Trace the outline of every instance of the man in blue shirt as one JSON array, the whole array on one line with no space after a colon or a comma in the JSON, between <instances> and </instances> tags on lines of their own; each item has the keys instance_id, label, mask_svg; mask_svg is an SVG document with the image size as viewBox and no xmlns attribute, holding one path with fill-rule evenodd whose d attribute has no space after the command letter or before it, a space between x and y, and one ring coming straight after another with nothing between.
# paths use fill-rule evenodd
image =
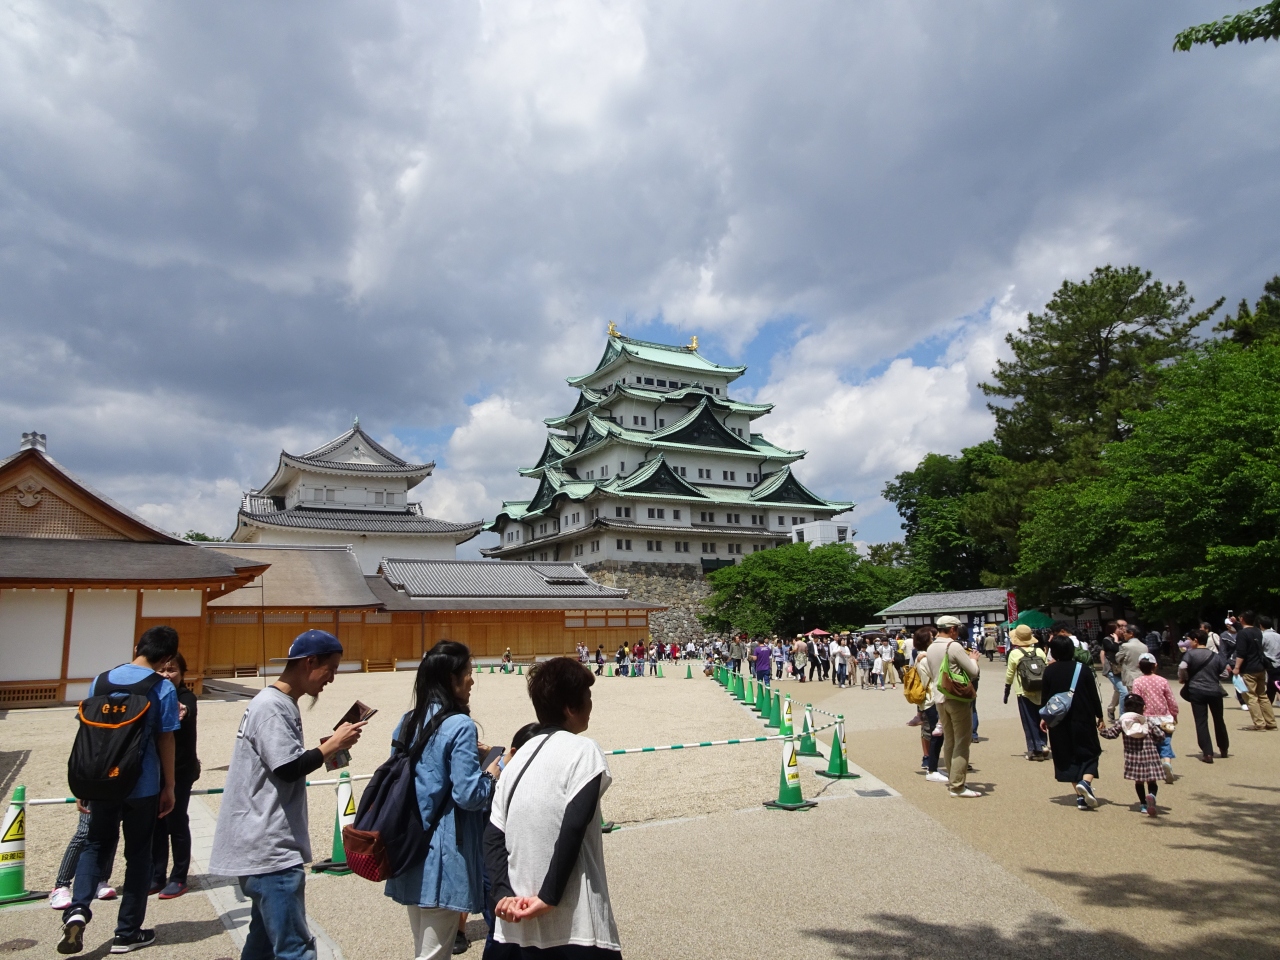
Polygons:
<instances>
[{"instance_id":1,"label":"man in blue shirt","mask_svg":"<svg viewBox=\"0 0 1280 960\"><path fill-rule=\"evenodd\" d=\"M138 783L126 799L119 802L91 801L89 835L76 867L72 905L64 912L63 937L57 948L60 954L73 954L82 951L84 929L93 916L90 908L99 876L99 852L123 829L126 870L112 953L125 953L151 945L155 939L154 931L140 929L145 916L152 866L152 836L157 819L168 814L174 807L174 733L180 726L177 693L170 680L162 679L149 690L151 734L146 744ZM127 686L148 678L178 651L179 637L171 626L156 626L144 632L135 649L135 660L111 669L106 678L114 685ZM88 695L95 695L96 678Z\"/></svg>"}]
</instances>

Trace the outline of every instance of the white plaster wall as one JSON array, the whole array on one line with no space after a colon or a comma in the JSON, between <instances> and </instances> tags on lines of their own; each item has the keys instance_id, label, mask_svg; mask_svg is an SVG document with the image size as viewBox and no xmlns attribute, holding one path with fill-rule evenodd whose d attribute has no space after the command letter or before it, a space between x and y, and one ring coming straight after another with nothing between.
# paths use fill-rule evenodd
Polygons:
<instances>
[{"instance_id":1,"label":"white plaster wall","mask_svg":"<svg viewBox=\"0 0 1280 960\"><path fill-rule=\"evenodd\" d=\"M349 533L329 532L313 532L289 529L259 529L256 536L251 542L268 544L351 545L364 574L375 575L381 559L385 557L412 559L456 559L456 544L448 537L431 537L361 536Z\"/></svg>"},{"instance_id":2,"label":"white plaster wall","mask_svg":"<svg viewBox=\"0 0 1280 960\"><path fill-rule=\"evenodd\" d=\"M132 655L137 609L137 592L132 590L77 590L73 610L68 676L75 678L91 678L105 670L133 659Z\"/></svg>"},{"instance_id":3,"label":"white plaster wall","mask_svg":"<svg viewBox=\"0 0 1280 960\"><path fill-rule=\"evenodd\" d=\"M201 591L193 590L148 590L143 592L142 617L197 617L201 615Z\"/></svg>"},{"instance_id":4,"label":"white plaster wall","mask_svg":"<svg viewBox=\"0 0 1280 960\"><path fill-rule=\"evenodd\" d=\"M0 590L0 680L6 681L55 679L60 678L67 590Z\"/></svg>"}]
</instances>

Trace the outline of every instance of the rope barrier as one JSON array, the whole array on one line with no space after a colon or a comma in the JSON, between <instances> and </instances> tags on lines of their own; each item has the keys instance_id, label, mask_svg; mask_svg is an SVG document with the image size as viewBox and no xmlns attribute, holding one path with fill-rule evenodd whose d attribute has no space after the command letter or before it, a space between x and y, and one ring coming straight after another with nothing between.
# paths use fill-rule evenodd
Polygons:
<instances>
[{"instance_id":1,"label":"rope barrier","mask_svg":"<svg viewBox=\"0 0 1280 960\"><path fill-rule=\"evenodd\" d=\"M76 797L56 798L32 799L25 801L28 806L43 805L64 805L76 803ZM190 790L191 795L219 795L224 793L224 788L202 788ZM305 781L305 786L310 787L315 786L334 785L340 782L338 778L333 779L311 780ZM372 773L363 775L353 775L348 779L355 781L367 780L372 778Z\"/></svg>"}]
</instances>

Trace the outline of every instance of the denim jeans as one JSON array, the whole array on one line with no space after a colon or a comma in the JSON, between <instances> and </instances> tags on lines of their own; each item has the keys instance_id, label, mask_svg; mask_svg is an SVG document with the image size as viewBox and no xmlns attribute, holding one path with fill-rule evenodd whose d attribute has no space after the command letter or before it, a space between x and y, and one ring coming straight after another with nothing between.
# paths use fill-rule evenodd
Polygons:
<instances>
[{"instance_id":1,"label":"denim jeans","mask_svg":"<svg viewBox=\"0 0 1280 960\"><path fill-rule=\"evenodd\" d=\"M756 677L757 684L769 687L771 684L771 675L768 670L761 672L757 672Z\"/></svg>"},{"instance_id":2,"label":"denim jeans","mask_svg":"<svg viewBox=\"0 0 1280 960\"><path fill-rule=\"evenodd\" d=\"M1016 698L1028 753L1036 753L1046 749L1045 736L1039 726L1041 719L1039 712L1040 706L1021 694Z\"/></svg>"},{"instance_id":3,"label":"denim jeans","mask_svg":"<svg viewBox=\"0 0 1280 960\"><path fill-rule=\"evenodd\" d=\"M315 960L317 955L314 938L307 924L305 908L305 871L302 865L270 873L238 877L240 889L252 902L250 925L240 960Z\"/></svg>"},{"instance_id":4,"label":"denim jeans","mask_svg":"<svg viewBox=\"0 0 1280 960\"><path fill-rule=\"evenodd\" d=\"M1128 690L1126 686L1115 673L1109 671L1103 675L1113 686L1113 695L1111 703L1107 710L1112 712L1116 711L1117 707L1122 707L1124 698L1128 696Z\"/></svg>"},{"instance_id":5,"label":"denim jeans","mask_svg":"<svg viewBox=\"0 0 1280 960\"><path fill-rule=\"evenodd\" d=\"M100 853L114 846L116 838L123 829L126 868L115 935L130 937L137 934L145 917L151 869L152 834L156 820L158 796L115 802L91 801L88 839L81 853L75 876L72 905L63 913L64 922L73 913L82 913L88 921L92 916L90 905L94 898L100 877Z\"/></svg>"}]
</instances>

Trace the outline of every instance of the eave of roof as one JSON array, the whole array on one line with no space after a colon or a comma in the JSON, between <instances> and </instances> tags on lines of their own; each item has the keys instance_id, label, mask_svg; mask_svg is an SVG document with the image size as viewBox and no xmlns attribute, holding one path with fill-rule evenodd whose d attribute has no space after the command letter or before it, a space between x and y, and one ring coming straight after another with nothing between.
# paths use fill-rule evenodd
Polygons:
<instances>
[{"instance_id":1,"label":"eave of roof","mask_svg":"<svg viewBox=\"0 0 1280 960\"><path fill-rule=\"evenodd\" d=\"M936 615L965 612L984 612L1005 610L1008 593L1002 588L981 588L972 590L914 594L875 613L876 617Z\"/></svg>"},{"instance_id":2,"label":"eave of roof","mask_svg":"<svg viewBox=\"0 0 1280 960\"><path fill-rule=\"evenodd\" d=\"M360 534L447 536L454 538L465 533L461 543L475 535L484 527L484 520L457 523L424 516L420 513L326 509L301 506L273 512L252 512L243 508L238 512L238 520L258 526Z\"/></svg>"},{"instance_id":3,"label":"eave of roof","mask_svg":"<svg viewBox=\"0 0 1280 960\"><path fill-rule=\"evenodd\" d=\"M261 574L270 564L234 555L207 555L195 544L182 541L163 543L119 540L75 540L0 537L0 583L10 587L59 584L107 587L148 587L184 584L192 587L209 586L215 596L240 586Z\"/></svg>"}]
</instances>

